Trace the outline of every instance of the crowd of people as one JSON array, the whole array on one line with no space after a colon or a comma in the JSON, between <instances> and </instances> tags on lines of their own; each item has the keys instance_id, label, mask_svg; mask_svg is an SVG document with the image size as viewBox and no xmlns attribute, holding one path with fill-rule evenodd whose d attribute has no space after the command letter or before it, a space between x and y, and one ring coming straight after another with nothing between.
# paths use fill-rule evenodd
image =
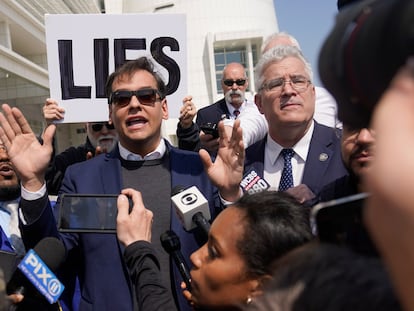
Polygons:
<instances>
[{"instance_id":1,"label":"crowd of people","mask_svg":"<svg viewBox=\"0 0 414 311\"><path fill-rule=\"evenodd\" d=\"M109 116L106 122L85 123L86 144L72 147L57 155L53 138L57 126L54 122L63 119L65 112L54 99L47 99L43 108L46 126L40 137L32 131L26 118L19 109L3 103L0 118L0 234L1 250L11 256L0 256L4 277L7 282L13 272L3 267L15 263L45 237L54 237L63 242L67 257L56 273L66 288L55 309L20 292L7 293L9 302L18 310L45 310L181 310L411 310L414 306L411 289L414 272L410 264L414 251L410 239L414 226L410 145L414 126L414 61L407 57L405 65L391 77L392 81L372 110L367 122L355 122L350 112L342 113L353 104L345 102L342 90L318 87L313 83L313 71L295 38L286 32L272 34L264 41L254 78L247 76L245 68L239 63L230 63L224 68L221 83L224 98L198 111L191 95L184 97L177 126L178 148L162 137L161 124L169 117L165 82L149 58L143 57L125 62L108 77L106 89L109 105ZM310 211L315 204L347 197L359 193L369 193L364 210L364 222L356 225L367 228L379 252L378 256L363 255L343 246L320 242L310 226ZM59 211L63 194L117 195L116 233L59 230ZM207 238L205 228L200 226L188 231L170 199L175 189L196 186L205 198L211 220ZM167 229L174 232L179 239L178 251L183 260L180 265L175 264L160 238ZM267 190L251 194L242 183L246 176L257 176L252 183L260 180ZM358 8L361 12L374 3L387 0L358 0ZM250 83L254 83L256 91L253 103L244 97ZM182 272L188 265L190 280L183 280ZM368 106L372 98L361 98L358 104ZM352 6L349 1L338 1L338 8ZM59 195L56 203L49 195ZM343 21L338 17L338 27L342 27Z\"/></svg>"}]
</instances>

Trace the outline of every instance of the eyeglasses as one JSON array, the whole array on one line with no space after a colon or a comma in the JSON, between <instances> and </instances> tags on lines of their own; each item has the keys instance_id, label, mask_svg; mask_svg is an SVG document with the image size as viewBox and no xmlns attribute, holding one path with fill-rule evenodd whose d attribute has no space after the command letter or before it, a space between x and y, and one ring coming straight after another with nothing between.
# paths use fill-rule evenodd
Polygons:
<instances>
[{"instance_id":1,"label":"eyeglasses","mask_svg":"<svg viewBox=\"0 0 414 311\"><path fill-rule=\"evenodd\" d=\"M364 131L368 131L370 136L375 137L375 132L372 128L366 127L360 127L349 125L343 124L342 136L344 140L347 140L354 139L356 135L356 137L360 136L361 132Z\"/></svg>"},{"instance_id":2,"label":"eyeglasses","mask_svg":"<svg viewBox=\"0 0 414 311\"><path fill-rule=\"evenodd\" d=\"M154 106L155 102L160 101L162 97L159 91L155 89L150 88L140 89L141 90L132 91L122 90L111 93L110 98L110 103L113 103L120 107L127 106L130 102L132 96L136 96L139 102L143 105L150 106ZM159 98L156 98L158 94Z\"/></svg>"},{"instance_id":3,"label":"eyeglasses","mask_svg":"<svg viewBox=\"0 0 414 311\"><path fill-rule=\"evenodd\" d=\"M307 90L308 86L310 85L311 81L306 78L302 76L293 76L290 80L286 80L282 78L279 78L271 80L267 82L263 83L262 87L258 90L262 90L262 89L273 92L281 93L286 83L290 83L291 86L296 92L301 93Z\"/></svg>"},{"instance_id":4,"label":"eyeglasses","mask_svg":"<svg viewBox=\"0 0 414 311\"><path fill-rule=\"evenodd\" d=\"M224 80L223 81L223 82L226 86L231 87L235 82L238 86L242 86L246 83L246 79L239 79L235 80L228 79Z\"/></svg>"},{"instance_id":5,"label":"eyeglasses","mask_svg":"<svg viewBox=\"0 0 414 311\"><path fill-rule=\"evenodd\" d=\"M115 128L113 124L109 124L108 122L103 122L101 123L93 123L91 126L92 130L96 132L98 132L102 130L103 126L104 126L109 130L113 130Z\"/></svg>"}]
</instances>

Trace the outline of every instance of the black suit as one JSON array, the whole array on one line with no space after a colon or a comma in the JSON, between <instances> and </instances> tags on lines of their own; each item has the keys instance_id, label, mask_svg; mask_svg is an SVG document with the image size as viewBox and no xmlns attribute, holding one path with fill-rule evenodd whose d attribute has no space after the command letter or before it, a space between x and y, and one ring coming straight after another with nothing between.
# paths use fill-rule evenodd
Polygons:
<instances>
[{"instance_id":1,"label":"black suit","mask_svg":"<svg viewBox=\"0 0 414 311\"><path fill-rule=\"evenodd\" d=\"M224 115L229 118L230 114L225 101L225 97L213 104L203 108L198 111L196 121L197 125L199 126L205 123L209 122L213 123L217 123L221 120L223 115Z\"/></svg>"},{"instance_id":2,"label":"black suit","mask_svg":"<svg viewBox=\"0 0 414 311\"><path fill-rule=\"evenodd\" d=\"M213 123L217 123L221 120L223 115L229 118L230 114L228 109L224 98L221 99L213 104L203 108L198 111L196 121L190 128L183 129L178 122L176 134L178 139L178 147L183 150L198 151L201 147L200 138L199 140L200 125L208 122Z\"/></svg>"}]
</instances>

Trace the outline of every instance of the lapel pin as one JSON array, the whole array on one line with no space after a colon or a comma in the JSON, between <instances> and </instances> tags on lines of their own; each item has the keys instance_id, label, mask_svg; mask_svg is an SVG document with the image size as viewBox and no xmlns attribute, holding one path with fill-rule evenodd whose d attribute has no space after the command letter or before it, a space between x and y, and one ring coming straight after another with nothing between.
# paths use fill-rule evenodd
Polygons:
<instances>
[{"instance_id":1,"label":"lapel pin","mask_svg":"<svg viewBox=\"0 0 414 311\"><path fill-rule=\"evenodd\" d=\"M328 155L325 153L321 153L319 156L319 161L323 162L327 160L328 159Z\"/></svg>"}]
</instances>

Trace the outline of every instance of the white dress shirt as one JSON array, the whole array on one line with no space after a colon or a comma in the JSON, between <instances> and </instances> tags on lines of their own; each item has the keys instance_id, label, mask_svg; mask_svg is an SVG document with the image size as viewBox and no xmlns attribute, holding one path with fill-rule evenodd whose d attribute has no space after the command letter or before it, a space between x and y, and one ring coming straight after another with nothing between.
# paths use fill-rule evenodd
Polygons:
<instances>
[{"instance_id":1,"label":"white dress shirt","mask_svg":"<svg viewBox=\"0 0 414 311\"><path fill-rule=\"evenodd\" d=\"M126 160L140 161L147 160L152 160L159 159L163 157L166 151L166 147L164 139L161 139L159 144L155 150L149 153L143 157L141 155L133 153L128 150L124 147L122 146L120 142L118 142L119 149L121 157Z\"/></svg>"},{"instance_id":2,"label":"white dress shirt","mask_svg":"<svg viewBox=\"0 0 414 311\"><path fill-rule=\"evenodd\" d=\"M263 114L260 113L255 103L251 101L247 100L244 104L242 109L239 109L240 113L238 117L240 121L240 125L243 131L243 137L244 147L246 148L256 142L264 138L268 131L268 127L267 122ZM234 119L227 119L223 121L225 125L233 126ZM234 110L234 106L232 111L228 110L233 114Z\"/></svg>"},{"instance_id":3,"label":"white dress shirt","mask_svg":"<svg viewBox=\"0 0 414 311\"><path fill-rule=\"evenodd\" d=\"M0 203L0 225L3 231L9 240L15 251L19 255L25 255L25 249L21 237L21 233L19 227L18 211L19 199L7 201Z\"/></svg>"},{"instance_id":4,"label":"white dress shirt","mask_svg":"<svg viewBox=\"0 0 414 311\"><path fill-rule=\"evenodd\" d=\"M319 123L330 127L337 128L342 128L342 123L338 120L337 115L337 104L335 100L329 92L323 87L315 86L315 106L314 119Z\"/></svg>"},{"instance_id":5,"label":"white dress shirt","mask_svg":"<svg viewBox=\"0 0 414 311\"><path fill-rule=\"evenodd\" d=\"M268 134L265 146L264 163L264 178L269 184L271 188L276 190L279 188L279 184L284 165L284 160L280 153L284 147L276 143ZM312 136L314 128L314 123L313 121L307 132L297 144L291 148L296 152L292 158L292 171L294 186L297 186L302 183L302 178Z\"/></svg>"}]
</instances>

